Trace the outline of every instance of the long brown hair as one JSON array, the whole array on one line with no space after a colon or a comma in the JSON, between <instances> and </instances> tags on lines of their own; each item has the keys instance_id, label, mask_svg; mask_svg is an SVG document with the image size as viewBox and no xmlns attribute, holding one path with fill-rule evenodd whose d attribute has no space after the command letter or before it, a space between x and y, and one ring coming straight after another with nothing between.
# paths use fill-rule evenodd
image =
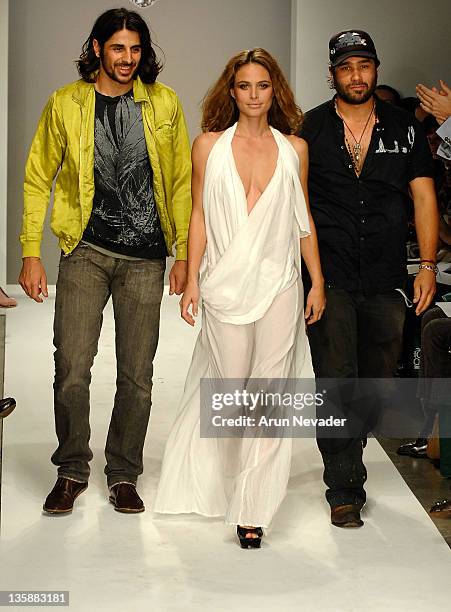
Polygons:
<instances>
[{"instance_id":1,"label":"long brown hair","mask_svg":"<svg viewBox=\"0 0 451 612\"><path fill-rule=\"evenodd\" d=\"M303 118L302 112L295 102L293 93L283 73L276 60L265 50L261 48L243 51L230 59L220 77L213 87L209 90L202 103L202 130L215 132L222 131L233 125L238 120L239 112L235 101L229 92L234 86L236 73L243 65L251 63L258 63L267 70L271 78L274 95L272 105L268 114L268 123L275 128L285 134L292 134L297 132L301 125Z\"/></svg>"}]
</instances>

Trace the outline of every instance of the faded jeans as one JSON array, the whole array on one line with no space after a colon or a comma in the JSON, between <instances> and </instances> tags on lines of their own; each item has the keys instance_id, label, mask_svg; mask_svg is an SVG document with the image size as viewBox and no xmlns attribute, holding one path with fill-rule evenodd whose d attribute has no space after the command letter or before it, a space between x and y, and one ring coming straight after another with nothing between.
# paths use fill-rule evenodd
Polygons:
<instances>
[{"instance_id":1,"label":"faded jeans","mask_svg":"<svg viewBox=\"0 0 451 612\"><path fill-rule=\"evenodd\" d=\"M163 288L165 260L124 260L105 255L81 243L70 256L61 256L57 283L54 325L55 366L54 401L56 432L59 444L51 459L58 468L58 476L86 482L90 474L89 462L93 456L89 446L90 429L89 425L91 368L97 352L105 305L111 295L114 312L117 374L115 398L105 450L106 462L105 472L108 486L124 481L135 484L138 476L143 472L143 448L150 414L153 362L158 342L160 310Z\"/></svg>"}]
</instances>

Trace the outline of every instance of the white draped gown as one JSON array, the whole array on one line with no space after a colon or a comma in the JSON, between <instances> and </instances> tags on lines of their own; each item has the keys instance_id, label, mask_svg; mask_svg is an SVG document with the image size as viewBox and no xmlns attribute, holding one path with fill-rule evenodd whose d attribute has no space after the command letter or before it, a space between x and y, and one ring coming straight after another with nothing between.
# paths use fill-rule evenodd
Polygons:
<instances>
[{"instance_id":1,"label":"white draped gown","mask_svg":"<svg viewBox=\"0 0 451 612\"><path fill-rule=\"evenodd\" d=\"M314 376L303 314L303 289L300 277L300 238L310 234L306 205L299 178L299 161L297 153L284 135L275 129L271 130L278 147L278 159L273 177L248 215L245 190L237 170L232 150L232 141L236 128L236 123L220 136L210 152L205 171L203 198L207 243L200 271L200 289L202 301L202 324L189 369L179 412L168 438L154 508L155 513L195 513L210 517L223 517L228 524L252 525L268 528L285 495L290 470L292 438L200 438L200 379L255 378L295 378L310 379Z\"/></svg>"}]
</instances>

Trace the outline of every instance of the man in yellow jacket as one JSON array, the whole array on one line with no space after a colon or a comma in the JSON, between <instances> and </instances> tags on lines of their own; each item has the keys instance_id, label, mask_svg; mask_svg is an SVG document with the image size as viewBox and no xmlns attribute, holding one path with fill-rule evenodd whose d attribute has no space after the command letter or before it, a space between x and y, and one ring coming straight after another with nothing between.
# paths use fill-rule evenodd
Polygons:
<instances>
[{"instance_id":1,"label":"man in yellow jacket","mask_svg":"<svg viewBox=\"0 0 451 612\"><path fill-rule=\"evenodd\" d=\"M103 310L111 295L113 303L116 335L117 387L105 452L107 462L105 470L111 501L117 511L133 513L144 511L144 505L136 490L137 476L143 472L143 447L151 408L152 365L158 341L160 307L166 258L175 246L176 261L170 273L170 293L181 294L186 282L187 235L191 209L190 178L190 148L183 113L175 92L155 80L160 70L146 23L137 13L123 9L111 9L98 17L77 64L81 79L54 92L44 110L31 146L25 174L23 227L22 231L23 265L19 281L27 295L39 303L47 294L46 274L39 257L43 225L53 183L56 176L51 226L62 250L57 285L54 327L55 363L54 402L58 447L51 459L58 468L58 480L44 503L44 510L53 514L71 512L75 498L88 487L90 453L89 398L90 372L97 349Z\"/></svg>"}]
</instances>

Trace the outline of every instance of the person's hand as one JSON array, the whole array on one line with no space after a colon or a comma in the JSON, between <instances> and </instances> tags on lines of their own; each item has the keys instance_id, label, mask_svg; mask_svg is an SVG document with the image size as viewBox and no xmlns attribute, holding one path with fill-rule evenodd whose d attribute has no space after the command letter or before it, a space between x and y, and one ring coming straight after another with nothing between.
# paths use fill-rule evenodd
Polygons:
<instances>
[{"instance_id":1,"label":"person's hand","mask_svg":"<svg viewBox=\"0 0 451 612\"><path fill-rule=\"evenodd\" d=\"M421 108L435 117L440 124L444 122L447 118L451 116L451 90L443 80L440 80L440 91L435 87L429 88L419 83L416 88L417 97L419 97Z\"/></svg>"},{"instance_id":2,"label":"person's hand","mask_svg":"<svg viewBox=\"0 0 451 612\"><path fill-rule=\"evenodd\" d=\"M46 298L48 297L47 280L46 273L39 257L24 257L23 262L22 269L19 276L18 281L27 296L39 303L43 302L41 295Z\"/></svg>"},{"instance_id":3,"label":"person's hand","mask_svg":"<svg viewBox=\"0 0 451 612\"><path fill-rule=\"evenodd\" d=\"M320 320L326 306L326 299L325 295L324 284L316 286L312 286L308 294L306 302L305 312L304 314L307 324L310 325Z\"/></svg>"},{"instance_id":4,"label":"person's hand","mask_svg":"<svg viewBox=\"0 0 451 612\"><path fill-rule=\"evenodd\" d=\"M429 270L422 269L418 273L414 282L414 295L413 302L416 306L415 315L421 315L430 305L434 296L436 289L436 282L435 273Z\"/></svg>"},{"instance_id":5,"label":"person's hand","mask_svg":"<svg viewBox=\"0 0 451 612\"><path fill-rule=\"evenodd\" d=\"M173 265L170 272L169 277L169 296L174 294L178 295L182 294L185 289L186 284L187 270L187 261L183 260L177 260Z\"/></svg>"},{"instance_id":6,"label":"person's hand","mask_svg":"<svg viewBox=\"0 0 451 612\"><path fill-rule=\"evenodd\" d=\"M196 282L188 282L180 302L181 316L189 325L194 326L195 322L194 317L197 317L198 311L198 306L200 294L199 287ZM188 310L191 304L191 308L192 314Z\"/></svg>"}]
</instances>

